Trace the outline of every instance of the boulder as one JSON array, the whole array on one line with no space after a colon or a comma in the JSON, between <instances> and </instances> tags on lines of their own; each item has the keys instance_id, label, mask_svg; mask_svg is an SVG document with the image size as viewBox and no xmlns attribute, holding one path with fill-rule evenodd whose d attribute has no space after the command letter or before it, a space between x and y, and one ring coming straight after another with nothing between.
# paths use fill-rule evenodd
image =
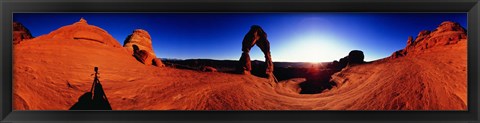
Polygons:
<instances>
[{"instance_id":1,"label":"boulder","mask_svg":"<svg viewBox=\"0 0 480 123\"><path fill-rule=\"evenodd\" d=\"M364 61L364 55L362 51L358 50L352 50L347 57L348 57L348 63L351 64L356 64L363 63Z\"/></svg>"},{"instance_id":2,"label":"boulder","mask_svg":"<svg viewBox=\"0 0 480 123\"><path fill-rule=\"evenodd\" d=\"M217 72L217 69L213 67L209 66L204 66L202 69L203 72Z\"/></svg>"},{"instance_id":3,"label":"boulder","mask_svg":"<svg viewBox=\"0 0 480 123\"><path fill-rule=\"evenodd\" d=\"M349 52L348 56L346 56L342 58L338 61L335 60L332 64L338 69L342 69L349 65L352 65L364 63L364 56L363 51L357 50L353 50Z\"/></svg>"},{"instance_id":4,"label":"boulder","mask_svg":"<svg viewBox=\"0 0 480 123\"><path fill-rule=\"evenodd\" d=\"M152 62L152 65L160 67L164 67L166 65L164 64L163 63L159 58L154 58Z\"/></svg>"},{"instance_id":5,"label":"boulder","mask_svg":"<svg viewBox=\"0 0 480 123\"><path fill-rule=\"evenodd\" d=\"M31 34L29 30L22 24L18 22L13 22L12 27L13 25L13 35L12 40L13 38L13 44L17 44L21 42L22 41L34 38Z\"/></svg>"}]
</instances>

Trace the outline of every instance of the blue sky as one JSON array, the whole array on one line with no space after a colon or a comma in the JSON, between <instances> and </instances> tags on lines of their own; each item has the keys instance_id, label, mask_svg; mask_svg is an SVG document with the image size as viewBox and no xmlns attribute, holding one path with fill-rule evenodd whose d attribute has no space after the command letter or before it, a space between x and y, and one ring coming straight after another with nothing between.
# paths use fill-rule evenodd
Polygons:
<instances>
[{"instance_id":1,"label":"blue sky","mask_svg":"<svg viewBox=\"0 0 480 123\"><path fill-rule=\"evenodd\" d=\"M259 25L267 32L271 47L272 61L309 62L326 62L340 59L348 54L352 50L362 50L365 55L365 60L369 61L386 57L396 51L405 47L408 36L416 36L420 30L434 30L442 21L452 21L460 23L463 27L467 27L467 13L461 13L15 13L12 20L20 22L30 30L33 36L38 36L46 34L59 28L76 22L83 16L89 24L97 26L106 30L123 45L124 40L135 29L145 29L151 34L154 50L158 57L183 59L202 58L225 60L238 60L241 54L241 44L244 36L248 31L251 25ZM265 60L259 48L255 46L250 53L252 59Z\"/></svg>"}]
</instances>

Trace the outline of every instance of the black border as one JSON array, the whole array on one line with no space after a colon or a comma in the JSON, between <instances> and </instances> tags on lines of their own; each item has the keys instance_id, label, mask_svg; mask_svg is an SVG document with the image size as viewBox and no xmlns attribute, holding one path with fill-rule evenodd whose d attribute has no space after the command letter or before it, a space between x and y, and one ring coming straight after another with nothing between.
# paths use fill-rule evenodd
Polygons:
<instances>
[{"instance_id":1,"label":"black border","mask_svg":"<svg viewBox=\"0 0 480 123\"><path fill-rule=\"evenodd\" d=\"M325 122L340 121L352 122L382 121L429 121L436 122L440 121L455 122L478 122L480 115L478 108L479 104L478 99L479 94L478 75L479 68L478 64L479 32L479 16L480 10L479 0L222 0L98 0L0 0L1 31L0 36L2 40L0 46L1 64L0 120L7 122L40 121L44 122L59 121L115 121L133 121L137 122L144 121L182 121L189 122L193 121L204 122L220 121L253 122L263 122L267 121L276 122L292 122L321 121ZM12 45L11 28L13 12L468 12L468 107L468 111L16 111L12 111Z\"/></svg>"}]
</instances>

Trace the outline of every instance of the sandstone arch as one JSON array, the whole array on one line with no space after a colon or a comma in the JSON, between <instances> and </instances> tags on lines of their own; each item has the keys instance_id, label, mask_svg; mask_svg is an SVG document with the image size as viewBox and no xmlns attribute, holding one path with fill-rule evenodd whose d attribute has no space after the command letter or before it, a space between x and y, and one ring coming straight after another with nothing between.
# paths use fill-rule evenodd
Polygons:
<instances>
[{"instance_id":1,"label":"sandstone arch","mask_svg":"<svg viewBox=\"0 0 480 123\"><path fill-rule=\"evenodd\" d=\"M257 45L261 50L264 54L265 58L266 68L265 74L269 77L273 77L273 63L271 59L270 46L270 44L267 38L267 34L266 33L260 26L256 25L252 25L249 32L246 34L242 42L242 54L239 61L240 63L240 71L242 71L244 75L245 74L250 74L251 69L252 70L251 66L251 62L249 54L249 52L254 45Z\"/></svg>"}]
</instances>

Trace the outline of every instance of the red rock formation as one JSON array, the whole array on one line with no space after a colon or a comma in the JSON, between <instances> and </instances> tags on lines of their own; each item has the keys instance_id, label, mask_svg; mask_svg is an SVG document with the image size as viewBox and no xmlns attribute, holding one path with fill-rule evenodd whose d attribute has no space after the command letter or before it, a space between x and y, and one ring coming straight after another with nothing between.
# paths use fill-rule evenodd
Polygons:
<instances>
[{"instance_id":1,"label":"red rock formation","mask_svg":"<svg viewBox=\"0 0 480 123\"><path fill-rule=\"evenodd\" d=\"M13 40L13 44L17 44L20 43L20 42L25 40L34 38L31 34L29 30L25 27L24 26L24 25L18 22L13 22L13 38L12 36Z\"/></svg>"},{"instance_id":2,"label":"red rock formation","mask_svg":"<svg viewBox=\"0 0 480 123\"><path fill-rule=\"evenodd\" d=\"M118 41L113 38L108 32L96 26L90 25L89 25L85 19L81 18L79 21L71 25L64 26L46 35L44 35L37 38L41 38L38 40L47 39L52 39L61 41L67 39L72 39L80 41L91 41L101 43L110 46L117 47L121 47L121 46Z\"/></svg>"},{"instance_id":3,"label":"red rock formation","mask_svg":"<svg viewBox=\"0 0 480 123\"><path fill-rule=\"evenodd\" d=\"M414 43L413 38L412 36L409 36L407 42L407 47L408 47L412 45Z\"/></svg>"},{"instance_id":4,"label":"red rock formation","mask_svg":"<svg viewBox=\"0 0 480 123\"><path fill-rule=\"evenodd\" d=\"M140 50L145 50L150 53L154 55L154 53L152 45L151 38L148 32L144 30L140 29L135 29L137 30L134 30L132 34L131 34L125 39L124 43L124 47L128 49L133 53L133 45L137 45Z\"/></svg>"},{"instance_id":5,"label":"red rock formation","mask_svg":"<svg viewBox=\"0 0 480 123\"><path fill-rule=\"evenodd\" d=\"M163 63L160 59L155 57L152 62L152 65L156 66L163 67L166 65L164 64Z\"/></svg>"},{"instance_id":6,"label":"red rock formation","mask_svg":"<svg viewBox=\"0 0 480 123\"><path fill-rule=\"evenodd\" d=\"M349 64L354 64L363 63L364 61L364 53L362 51L358 50L353 50L349 53L348 58Z\"/></svg>"},{"instance_id":7,"label":"red rock formation","mask_svg":"<svg viewBox=\"0 0 480 123\"><path fill-rule=\"evenodd\" d=\"M255 45L257 45L265 55L266 70L265 74L266 74L268 78L273 77L273 63L271 59L270 48L270 44L267 38L267 35L261 27L257 25L253 25L250 30L245 36L242 43L242 50L243 52L239 61L240 63L240 67L244 74L250 74L251 68L251 61L249 56L249 52L251 48Z\"/></svg>"},{"instance_id":8,"label":"red rock formation","mask_svg":"<svg viewBox=\"0 0 480 123\"><path fill-rule=\"evenodd\" d=\"M148 32L144 30L140 29L137 29L125 39L124 46L131 53L132 53L135 58L141 62L147 65L164 66L164 64L158 59L157 58L153 50L151 38Z\"/></svg>"},{"instance_id":9,"label":"red rock formation","mask_svg":"<svg viewBox=\"0 0 480 123\"><path fill-rule=\"evenodd\" d=\"M424 30L420 32L417 36L415 40L410 36L407 41L407 45L404 49L394 52L390 58L396 58L406 56L409 54L416 54L424 52L425 50L433 47L449 45L458 43L458 41L463 41L460 39L467 39L467 37L466 30L457 23L448 21L446 21L442 23L433 31Z\"/></svg>"},{"instance_id":10,"label":"red rock formation","mask_svg":"<svg viewBox=\"0 0 480 123\"><path fill-rule=\"evenodd\" d=\"M154 58L154 57L151 56L153 55L149 55L149 53L145 50L136 50L134 54L133 55L137 60L145 64L150 65L151 65Z\"/></svg>"},{"instance_id":11,"label":"red rock formation","mask_svg":"<svg viewBox=\"0 0 480 123\"><path fill-rule=\"evenodd\" d=\"M335 60L333 63L334 67L338 69L342 69L346 67L348 65L360 64L365 62L364 60L364 56L363 51L357 50L353 50L349 52L348 56L346 56L342 58L338 61Z\"/></svg>"},{"instance_id":12,"label":"red rock formation","mask_svg":"<svg viewBox=\"0 0 480 123\"><path fill-rule=\"evenodd\" d=\"M209 66L204 66L202 70L204 72L217 72L217 69L213 67Z\"/></svg>"}]
</instances>

